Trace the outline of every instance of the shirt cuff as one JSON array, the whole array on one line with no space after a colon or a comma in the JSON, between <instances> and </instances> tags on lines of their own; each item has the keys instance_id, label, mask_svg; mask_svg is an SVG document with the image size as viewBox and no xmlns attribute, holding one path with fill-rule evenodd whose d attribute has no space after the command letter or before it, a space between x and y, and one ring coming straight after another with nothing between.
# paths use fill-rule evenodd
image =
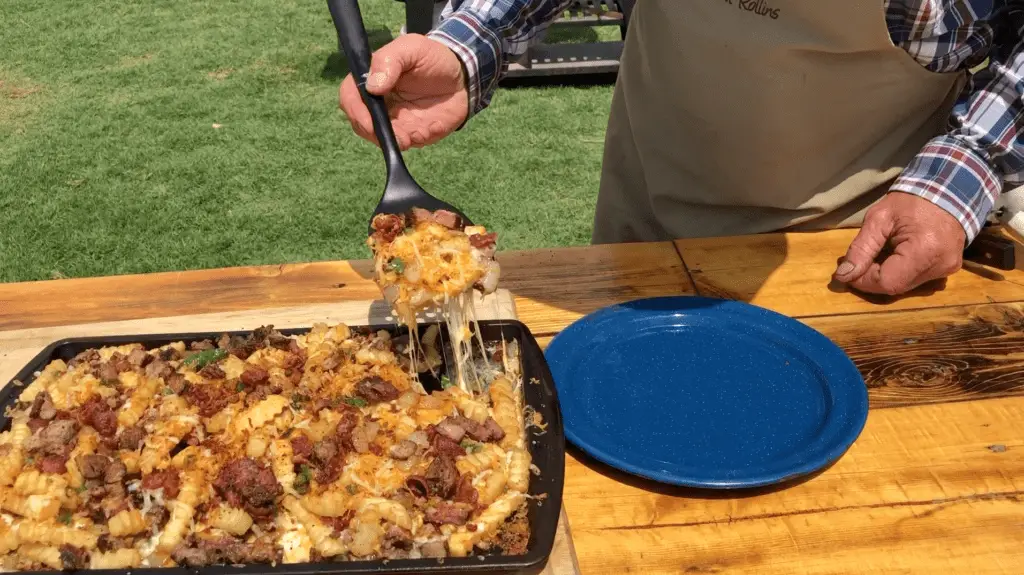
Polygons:
<instances>
[{"instance_id":1,"label":"shirt cuff","mask_svg":"<svg viewBox=\"0 0 1024 575\"><path fill-rule=\"evenodd\" d=\"M1002 190L1001 179L984 156L954 137L943 135L929 141L891 186L890 190L913 194L923 198L940 207L955 217L964 228L968 245L978 235Z\"/></svg>"},{"instance_id":2,"label":"shirt cuff","mask_svg":"<svg viewBox=\"0 0 1024 575\"><path fill-rule=\"evenodd\" d=\"M437 27L429 32L426 36L443 44L453 51L461 61L465 70L469 102L469 117L488 107L503 65L502 58L502 45L499 37L470 12L459 10L446 19Z\"/></svg>"}]
</instances>

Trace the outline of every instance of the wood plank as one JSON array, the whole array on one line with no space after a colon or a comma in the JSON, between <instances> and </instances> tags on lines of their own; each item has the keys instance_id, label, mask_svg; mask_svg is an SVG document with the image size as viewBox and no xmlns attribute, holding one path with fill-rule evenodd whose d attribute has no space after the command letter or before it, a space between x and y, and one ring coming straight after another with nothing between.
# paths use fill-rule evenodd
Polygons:
<instances>
[{"instance_id":1,"label":"wood plank","mask_svg":"<svg viewBox=\"0 0 1024 575\"><path fill-rule=\"evenodd\" d=\"M527 324L535 335L553 334L583 315L608 305L645 297L692 294L694 290L671 243L659 243L607 245L564 249L501 253L502 275L501 286L515 294L518 317Z\"/></svg>"},{"instance_id":2,"label":"wood plank","mask_svg":"<svg viewBox=\"0 0 1024 575\"><path fill-rule=\"evenodd\" d=\"M843 458L820 474L778 489L731 493L675 488L640 479L614 470L573 449L567 461L565 491L568 513L573 529L640 529L720 523L832 511L921 504L1024 491L1024 436L1020 431L1024 415L1024 396L980 401L907 407L872 411L862 434ZM582 555L589 553L576 541Z\"/></svg>"},{"instance_id":3,"label":"wood plank","mask_svg":"<svg viewBox=\"0 0 1024 575\"><path fill-rule=\"evenodd\" d=\"M1024 395L1024 305L1018 303L954 307L898 312L803 318L805 323L823 333L844 349L864 376L872 408Z\"/></svg>"},{"instance_id":4,"label":"wood plank","mask_svg":"<svg viewBox=\"0 0 1024 575\"><path fill-rule=\"evenodd\" d=\"M680 240L676 244L701 295L742 300L792 316L803 316L895 310L1024 300L1024 270L1000 271L969 263L961 271L942 282L937 282L902 297L886 297L854 294L841 286L830 285L832 273L858 230L844 229L802 234L770 234L751 236Z\"/></svg>"},{"instance_id":5,"label":"wood plank","mask_svg":"<svg viewBox=\"0 0 1024 575\"><path fill-rule=\"evenodd\" d=\"M368 261L347 262L343 261L244 267L19 283L0 284L0 330L203 313L209 313L267 307L282 307L353 300L366 300L380 297L380 292L371 279L372 269Z\"/></svg>"},{"instance_id":6,"label":"wood plank","mask_svg":"<svg viewBox=\"0 0 1024 575\"><path fill-rule=\"evenodd\" d=\"M95 278L0 284L0 330L253 309L259 307L283 307L379 298L379 290L372 281L369 261L340 261L231 268ZM606 305L636 297L694 292L671 242L503 252L497 255L503 267L502 287L512 291L520 302L520 318L534 330L557 331L582 314Z\"/></svg>"},{"instance_id":7,"label":"wood plank","mask_svg":"<svg viewBox=\"0 0 1024 575\"><path fill-rule=\"evenodd\" d=\"M645 575L716 574L785 575L796 573L809 575L986 574L1018 575L1024 562L1024 492L953 501L871 509L848 509L801 516L770 517L757 520L635 530L599 530L576 527L574 535L580 554L582 572L591 575L641 573Z\"/></svg>"}]
</instances>

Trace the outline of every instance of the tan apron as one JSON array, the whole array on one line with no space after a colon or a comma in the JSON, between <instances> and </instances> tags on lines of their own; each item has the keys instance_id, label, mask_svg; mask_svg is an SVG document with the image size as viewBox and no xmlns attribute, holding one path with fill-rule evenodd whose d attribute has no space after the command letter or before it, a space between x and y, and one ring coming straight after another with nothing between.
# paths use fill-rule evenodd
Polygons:
<instances>
[{"instance_id":1,"label":"tan apron","mask_svg":"<svg viewBox=\"0 0 1024 575\"><path fill-rule=\"evenodd\" d=\"M928 71L889 39L882 0L638 0L630 22L612 103L593 237L595 243L646 241L859 225L867 206L877 200L928 139L944 130L951 106L964 82L964 73L940 74Z\"/></svg>"}]
</instances>

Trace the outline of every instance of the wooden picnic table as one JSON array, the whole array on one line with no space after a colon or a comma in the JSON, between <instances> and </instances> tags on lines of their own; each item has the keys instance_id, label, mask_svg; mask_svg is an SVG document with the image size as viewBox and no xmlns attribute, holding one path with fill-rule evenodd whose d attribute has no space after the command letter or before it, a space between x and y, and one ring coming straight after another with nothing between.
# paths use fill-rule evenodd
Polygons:
<instances>
[{"instance_id":1,"label":"wooden picnic table","mask_svg":"<svg viewBox=\"0 0 1024 575\"><path fill-rule=\"evenodd\" d=\"M515 294L519 316L544 343L579 316L606 305L645 296L697 294L741 299L801 319L841 345L865 374L872 409L862 435L842 460L816 477L780 490L724 496L670 488L620 474L571 449L567 458L564 500L582 572L587 575L710 573L839 573L1020 574L1024 565L1024 271L999 272L971 265L942 284L899 298L865 298L830 285L830 275L855 232L844 230L800 235L770 235L502 253L503 285ZM0 330L377 298L366 261L338 261L0 285Z\"/></svg>"}]
</instances>

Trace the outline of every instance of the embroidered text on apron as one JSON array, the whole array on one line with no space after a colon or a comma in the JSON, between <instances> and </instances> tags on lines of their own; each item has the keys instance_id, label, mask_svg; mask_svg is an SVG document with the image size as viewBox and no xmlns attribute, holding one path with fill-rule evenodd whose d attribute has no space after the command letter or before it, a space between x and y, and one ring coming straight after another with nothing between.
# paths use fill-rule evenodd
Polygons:
<instances>
[{"instance_id":1,"label":"embroidered text on apron","mask_svg":"<svg viewBox=\"0 0 1024 575\"><path fill-rule=\"evenodd\" d=\"M626 38L608 126L593 238L595 243L646 241L858 225L867 209L929 139L943 130L965 75L931 73L889 40L882 0L639 0L635 6Z\"/></svg>"}]
</instances>

